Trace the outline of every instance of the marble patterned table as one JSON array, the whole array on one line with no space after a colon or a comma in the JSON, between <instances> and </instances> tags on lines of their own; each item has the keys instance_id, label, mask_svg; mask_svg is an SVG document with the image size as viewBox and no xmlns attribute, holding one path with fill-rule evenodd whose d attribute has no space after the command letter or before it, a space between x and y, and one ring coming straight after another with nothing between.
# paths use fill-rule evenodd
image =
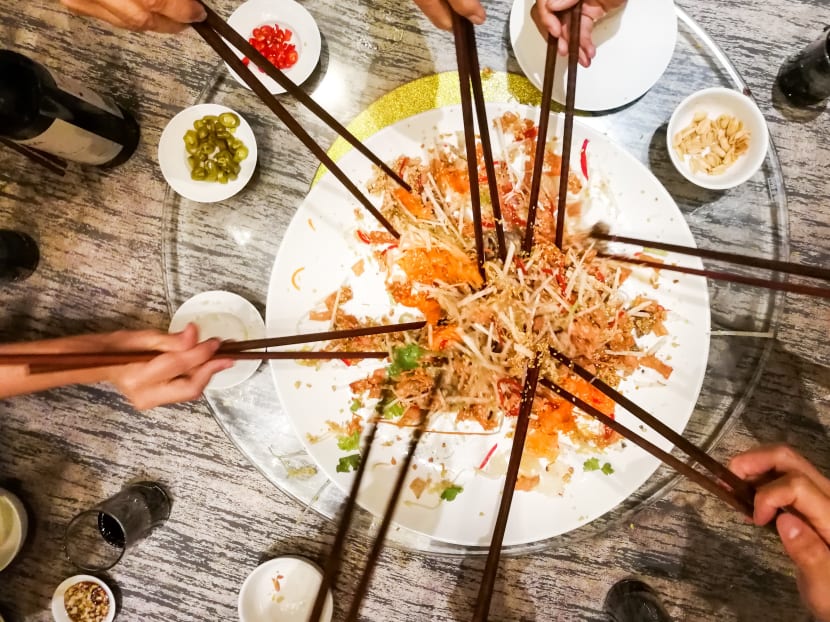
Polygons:
<instances>
[{"instance_id":1,"label":"marble patterned table","mask_svg":"<svg viewBox=\"0 0 830 622\"><path fill-rule=\"evenodd\" d=\"M333 539L334 525L299 506L265 480L227 440L202 402L137 413L106 387L75 387L0 403L0 484L20 493L33 516L32 533L20 558L0 575L0 609L12 619L47 620L51 591L73 570L61 553L61 534L70 517L133 479L154 479L168 484L175 498L172 518L109 574L120 590L121 620L234 620L238 587L260 559L280 553L302 553L321 560ZM64 180L46 176L11 153L0 152L0 225L34 232L44 255L39 271L25 283L3 287L0 303L0 339L15 340L125 327L166 326L168 317L161 263L161 221L165 186L155 161L155 146L167 119L196 98L216 63L194 32L176 38L124 33L72 16L51 0L7 4L1 28L4 45L28 53L101 91L115 94L136 112L143 129L143 145L127 165L108 173L72 168ZM616 579L637 574L654 585L677 620L796 620L808 617L799 602L791 567L774 537L740 522L731 511L690 484L681 484L664 499L600 538L541 553L503 559L492 611L496 620L599 620L603 594ZM830 150L830 116L822 111L796 111L784 105L772 90L776 70L786 55L810 41L830 19L830 7L819 0L795 0L785 3L679 1L727 52L754 92L767 119L782 162L789 199L792 260L819 265L830 263ZM830 471L827 443L830 420L830 304L788 295L773 354L750 404L716 451L721 458L759 443L787 441L826 471ZM480 558L439 558L389 548L384 554L362 613L367 620L467 620L484 563ZM394 23L403 36L437 37L407 4L383 10L378 3L321 1L317 10L341 13L342 29L324 33L329 55L343 45L362 46L369 55L392 54L385 23ZM491 21L481 29L481 45L503 50L506 6L490 1ZM347 567L356 567L367 553L367 541L356 537L349 541ZM376 75L359 87L377 97L387 89L386 76ZM335 602L341 617L353 582L344 576ZM360 109L343 100L336 116L349 119ZM435 71L452 69L453 57L434 57ZM307 184L313 171L304 171L297 184ZM216 7L228 15L232 3L224 2Z\"/></svg>"}]
</instances>

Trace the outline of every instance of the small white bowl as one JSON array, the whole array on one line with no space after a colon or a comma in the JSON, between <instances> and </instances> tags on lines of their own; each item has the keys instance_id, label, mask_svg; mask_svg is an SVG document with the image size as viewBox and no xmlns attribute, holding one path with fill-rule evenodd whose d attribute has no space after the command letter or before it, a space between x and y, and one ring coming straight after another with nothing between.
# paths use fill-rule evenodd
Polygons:
<instances>
[{"instance_id":1,"label":"small white bowl","mask_svg":"<svg viewBox=\"0 0 830 622\"><path fill-rule=\"evenodd\" d=\"M169 185L180 195L195 202L204 203L218 202L234 196L244 188L252 176L257 164L257 147L255 137L249 124L239 113L227 107L216 104L200 104L182 110L167 124L160 138L158 150L158 157L162 173ZM249 152L248 157L240 163L241 169L237 179L224 184L216 182L198 181L191 179L191 171L187 160L188 154L185 147L184 136L187 131L193 128L193 122L208 115L219 115L226 112L231 112L239 116L240 122L233 135L243 142Z\"/></svg>"},{"instance_id":2,"label":"small white bowl","mask_svg":"<svg viewBox=\"0 0 830 622\"><path fill-rule=\"evenodd\" d=\"M0 489L0 571L5 569L19 553L26 539L28 522L26 510L18 498L8 490Z\"/></svg>"},{"instance_id":3,"label":"small white bowl","mask_svg":"<svg viewBox=\"0 0 830 622\"><path fill-rule=\"evenodd\" d=\"M699 91L691 95L681 102L675 110L669 122L667 132L667 146L671 160L676 168L686 179L699 186L710 189L721 190L732 188L744 183L756 173L764 162L767 153L769 138L767 124L760 110L751 98L736 90L718 87ZM723 114L728 114L742 121L745 127L750 133L749 150L737 159L722 175L711 175L704 172L692 172L687 157L681 159L673 147L674 136L692 123L694 115L699 112L705 112L712 120Z\"/></svg>"},{"instance_id":4,"label":"small white bowl","mask_svg":"<svg viewBox=\"0 0 830 622\"><path fill-rule=\"evenodd\" d=\"M316 564L302 557L286 556L270 560L260 565L247 577L239 593L238 608L240 622L307 622L312 610L322 578L322 571ZM321 618L324 622L331 621L333 610L333 599L330 590L327 595Z\"/></svg>"},{"instance_id":5,"label":"small white bowl","mask_svg":"<svg viewBox=\"0 0 830 622\"><path fill-rule=\"evenodd\" d=\"M309 78L317 65L321 54L321 36L315 20L305 8L293 0L249 0L237 8L228 20L229 25L247 39L251 39L253 29L265 25L279 25L281 29L288 28L292 33L291 43L295 45L298 55L298 59L295 65L282 71L294 84L299 85ZM286 91L252 63L248 66L272 94L280 94ZM227 69L237 82L246 88L250 87L226 64ZM244 56L240 53L236 53L240 59Z\"/></svg>"},{"instance_id":6,"label":"small white bowl","mask_svg":"<svg viewBox=\"0 0 830 622\"><path fill-rule=\"evenodd\" d=\"M72 622L65 607L64 598L65 594L69 588L78 583L85 582L91 582L102 588L108 597L109 603L108 612L103 622L112 622L116 614L116 601L110 588L102 580L90 575L77 575L67 579L58 586L53 596L51 609L55 622Z\"/></svg>"},{"instance_id":7,"label":"small white bowl","mask_svg":"<svg viewBox=\"0 0 830 622\"><path fill-rule=\"evenodd\" d=\"M265 337L265 326L261 315L249 301L231 292L217 290L204 292L189 299L176 311L170 323L169 332L179 332L192 322L199 328L199 340L217 337L224 340L238 340L261 339ZM218 390L227 389L239 384L254 374L261 362L260 360L239 360L233 366L214 375L207 386L207 390Z\"/></svg>"}]
</instances>

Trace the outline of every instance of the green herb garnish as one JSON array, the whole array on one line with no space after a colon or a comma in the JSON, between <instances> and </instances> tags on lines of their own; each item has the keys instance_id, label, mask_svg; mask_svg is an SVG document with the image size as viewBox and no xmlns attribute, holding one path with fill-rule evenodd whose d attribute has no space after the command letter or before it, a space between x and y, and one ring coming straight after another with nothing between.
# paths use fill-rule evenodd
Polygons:
<instances>
[{"instance_id":1,"label":"green herb garnish","mask_svg":"<svg viewBox=\"0 0 830 622\"><path fill-rule=\"evenodd\" d=\"M357 412L362 406L362 402L358 399L354 399L350 407L350 411L353 413Z\"/></svg>"},{"instance_id":2,"label":"green herb garnish","mask_svg":"<svg viewBox=\"0 0 830 622\"><path fill-rule=\"evenodd\" d=\"M356 451L359 447L360 435L360 431L356 430L354 433L348 436L339 436L337 439L338 448L344 451Z\"/></svg>"},{"instance_id":3,"label":"green herb garnish","mask_svg":"<svg viewBox=\"0 0 830 622\"><path fill-rule=\"evenodd\" d=\"M388 368L388 374L390 378L395 378L403 371L410 371L416 369L419 365L419 360L423 355L425 351L416 344L412 343L404 346L393 349L392 362Z\"/></svg>"},{"instance_id":4,"label":"green herb garnish","mask_svg":"<svg viewBox=\"0 0 830 622\"><path fill-rule=\"evenodd\" d=\"M358 469L361 459L360 453L356 453L340 458L336 467L336 472L345 473Z\"/></svg>"},{"instance_id":5,"label":"green herb garnish","mask_svg":"<svg viewBox=\"0 0 830 622\"><path fill-rule=\"evenodd\" d=\"M382 411L382 415L384 419L393 419L401 417L404 413L405 409L403 405L399 400L395 402L390 402L384 405Z\"/></svg>"},{"instance_id":6,"label":"green herb garnish","mask_svg":"<svg viewBox=\"0 0 830 622\"><path fill-rule=\"evenodd\" d=\"M600 470L606 475L610 475L614 473L614 470L611 464L607 462L601 465L598 458L594 457L585 461L583 465L583 470L587 472Z\"/></svg>"},{"instance_id":7,"label":"green herb garnish","mask_svg":"<svg viewBox=\"0 0 830 622\"><path fill-rule=\"evenodd\" d=\"M455 499L459 493L463 492L463 487L454 485L451 485L444 489L439 497L443 500L450 501L456 500Z\"/></svg>"}]
</instances>

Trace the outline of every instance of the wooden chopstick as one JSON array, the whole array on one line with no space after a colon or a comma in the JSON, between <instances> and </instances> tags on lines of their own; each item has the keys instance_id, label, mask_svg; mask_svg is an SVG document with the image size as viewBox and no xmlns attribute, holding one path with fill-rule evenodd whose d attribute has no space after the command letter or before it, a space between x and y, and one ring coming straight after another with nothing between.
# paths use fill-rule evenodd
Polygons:
<instances>
[{"instance_id":1,"label":"wooden chopstick","mask_svg":"<svg viewBox=\"0 0 830 622\"><path fill-rule=\"evenodd\" d=\"M326 561L323 565L323 574L314 603L311 614L308 618L309 622L318 622L322 617L323 610L329 590L336 586L342 559L342 554L351 521L356 505L357 496L368 464L369 455L375 438L378 427L376 423L371 428L360 452L361 458L348 496L344 504L332 548Z\"/></svg>"},{"instance_id":2,"label":"wooden chopstick","mask_svg":"<svg viewBox=\"0 0 830 622\"><path fill-rule=\"evenodd\" d=\"M788 292L807 295L822 298L830 298L830 288L818 287L759 277L746 276L734 273L680 266L642 258L636 258L619 255L612 255L598 252L597 256L616 261L651 267L658 270L664 270L705 277L711 279L739 283L763 288L771 290Z\"/></svg>"},{"instance_id":3,"label":"wooden chopstick","mask_svg":"<svg viewBox=\"0 0 830 622\"><path fill-rule=\"evenodd\" d=\"M734 253L689 247L680 245L616 235L604 232L594 228L590 236L596 239L611 242L640 246L646 249L656 249L700 258L709 259L768 270L830 281L830 269L814 266L809 266L783 261L747 256Z\"/></svg>"},{"instance_id":4,"label":"wooden chopstick","mask_svg":"<svg viewBox=\"0 0 830 622\"><path fill-rule=\"evenodd\" d=\"M680 434L672 429L647 411L638 405L557 350L550 348L549 353L551 357L577 375L632 414L694 460L713 475L729 485L742 499L746 503L751 504L754 494L754 489L747 483Z\"/></svg>"},{"instance_id":5,"label":"wooden chopstick","mask_svg":"<svg viewBox=\"0 0 830 622\"><path fill-rule=\"evenodd\" d=\"M538 353L533 362L527 369L521 396L520 408L517 419L506 476L498 513L483 575L480 586L473 617L474 622L485 622L488 618L492 595L498 571L498 567L504 536L517 481L532 408L540 373L541 357Z\"/></svg>"},{"instance_id":6,"label":"wooden chopstick","mask_svg":"<svg viewBox=\"0 0 830 622\"><path fill-rule=\"evenodd\" d=\"M212 358L217 359L246 360L281 360L304 359L311 360L385 358L389 352L381 351L368 352L360 351L300 351L244 352L257 349L394 333L423 328L427 322L417 321L402 323L295 335L243 341L229 341L222 344ZM154 350L150 351L52 353L0 353L0 365L30 365L30 373L43 373L51 371L118 365L149 361L166 352Z\"/></svg>"},{"instance_id":7,"label":"wooden chopstick","mask_svg":"<svg viewBox=\"0 0 830 622\"><path fill-rule=\"evenodd\" d=\"M562 250L563 244L564 228L566 213L566 206L572 146L576 85L578 66L582 8L583 0L579 0L570 11L571 17L570 23L569 40L568 72L562 153L556 226L555 245Z\"/></svg>"},{"instance_id":8,"label":"wooden chopstick","mask_svg":"<svg viewBox=\"0 0 830 622\"><path fill-rule=\"evenodd\" d=\"M481 74L474 25L467 19L462 19L461 22L465 37L465 44L469 55L470 81L482 148L482 154L488 182L487 183L493 212L498 251L498 256L502 262L506 259L507 249L496 174L490 135L490 126L488 122L481 78Z\"/></svg>"},{"instance_id":9,"label":"wooden chopstick","mask_svg":"<svg viewBox=\"0 0 830 622\"><path fill-rule=\"evenodd\" d=\"M209 26L256 65L268 76L274 80L290 95L296 99L374 164L383 170L386 174L407 191L411 191L411 187L385 162L367 147L345 127L296 84L283 72L271 63L243 36L235 30L226 22L210 7L203 0L199 0L206 12L207 16L205 23Z\"/></svg>"},{"instance_id":10,"label":"wooden chopstick","mask_svg":"<svg viewBox=\"0 0 830 622\"><path fill-rule=\"evenodd\" d=\"M459 78L462 114L464 129L467 163L478 269L482 279L486 283L486 276L484 268L485 254L482 224L475 135L475 127L473 119L473 110L470 86L471 69L462 20L465 19L451 9L454 40Z\"/></svg>"},{"instance_id":11,"label":"wooden chopstick","mask_svg":"<svg viewBox=\"0 0 830 622\"><path fill-rule=\"evenodd\" d=\"M417 427L412 431L407 452L401 465L393 488L386 506L381 524L375 536L373 545L358 583L347 617L345 622L357 622L361 605L369 586L376 565L385 543L386 536L392 523L392 519L419 442L426 430L428 422L428 415L443 383L443 375L441 372L436 379L431 390L428 407L422 415Z\"/></svg>"},{"instance_id":12,"label":"wooden chopstick","mask_svg":"<svg viewBox=\"0 0 830 622\"><path fill-rule=\"evenodd\" d=\"M593 417L619 434L689 479L715 495L732 507L747 516L752 517L753 513L753 503L747 502L732 491L728 490L714 479L710 478L682 460L663 450L596 408L548 379L541 379L540 384L572 403L587 414ZM705 453L698 449L699 454Z\"/></svg>"},{"instance_id":13,"label":"wooden chopstick","mask_svg":"<svg viewBox=\"0 0 830 622\"><path fill-rule=\"evenodd\" d=\"M202 37L254 92L262 101L288 128L349 191L359 203L373 215L384 228L396 238L400 237L398 232L373 204L355 185L336 163L331 158L322 147L318 145L308 133L277 100L262 83L228 46L217 32L207 22L196 22L191 25Z\"/></svg>"},{"instance_id":14,"label":"wooden chopstick","mask_svg":"<svg viewBox=\"0 0 830 622\"><path fill-rule=\"evenodd\" d=\"M64 176L68 165L66 161L54 155L22 145L4 137L0 137L0 143L56 174L60 176Z\"/></svg>"},{"instance_id":15,"label":"wooden chopstick","mask_svg":"<svg viewBox=\"0 0 830 622\"><path fill-rule=\"evenodd\" d=\"M149 361L164 353L158 352L137 353L110 353L41 355L0 355L0 365L28 365L30 374L39 374L123 365ZM217 352L209 360L336 360L381 359L389 357L389 353L385 351L272 351L268 352ZM28 363L21 360L13 362L15 356L28 356Z\"/></svg>"},{"instance_id":16,"label":"wooden chopstick","mask_svg":"<svg viewBox=\"0 0 830 622\"><path fill-rule=\"evenodd\" d=\"M557 58L558 39L548 33L542 93L540 105L540 114L531 181L526 229L522 249L526 255L532 251L535 229L536 215L546 148L549 120L551 112L553 84L554 80Z\"/></svg>"},{"instance_id":17,"label":"wooden chopstick","mask_svg":"<svg viewBox=\"0 0 830 622\"><path fill-rule=\"evenodd\" d=\"M242 341L226 341L219 348L218 353L234 352L315 342L337 340L407 331L420 329L426 326L425 320L405 323L320 332Z\"/></svg>"}]
</instances>

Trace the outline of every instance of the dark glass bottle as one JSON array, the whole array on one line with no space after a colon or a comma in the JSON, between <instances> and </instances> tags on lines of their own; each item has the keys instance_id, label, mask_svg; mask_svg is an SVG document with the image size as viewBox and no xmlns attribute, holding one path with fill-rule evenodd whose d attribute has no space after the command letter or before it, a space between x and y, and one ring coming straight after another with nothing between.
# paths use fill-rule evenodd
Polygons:
<instances>
[{"instance_id":1,"label":"dark glass bottle","mask_svg":"<svg viewBox=\"0 0 830 622\"><path fill-rule=\"evenodd\" d=\"M111 100L71 80L56 76L43 66L23 55L9 50L0 50L0 135L16 142L71 160L91 165L109 167L124 163L132 154L138 145L140 133L138 124L130 114Z\"/></svg>"},{"instance_id":2,"label":"dark glass bottle","mask_svg":"<svg viewBox=\"0 0 830 622\"><path fill-rule=\"evenodd\" d=\"M799 107L808 107L822 102L830 96L830 25L824 29L822 36L801 51L787 58L778 73L777 82L781 91L792 104Z\"/></svg>"},{"instance_id":3,"label":"dark glass bottle","mask_svg":"<svg viewBox=\"0 0 830 622\"><path fill-rule=\"evenodd\" d=\"M39 262L40 256L38 247L34 239L27 234L12 230L0 230L0 282L19 281L28 278L35 270Z\"/></svg>"}]
</instances>

